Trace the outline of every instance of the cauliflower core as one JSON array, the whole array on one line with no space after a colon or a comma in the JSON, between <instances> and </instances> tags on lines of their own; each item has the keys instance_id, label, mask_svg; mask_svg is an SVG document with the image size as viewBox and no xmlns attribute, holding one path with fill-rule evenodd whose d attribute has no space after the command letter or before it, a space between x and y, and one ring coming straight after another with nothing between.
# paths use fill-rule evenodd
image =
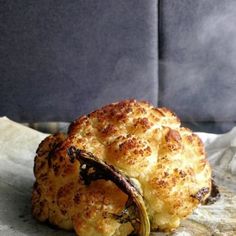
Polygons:
<instances>
[{"instance_id":1,"label":"cauliflower core","mask_svg":"<svg viewBox=\"0 0 236 236\"><path fill-rule=\"evenodd\" d=\"M72 146L91 153L108 164L112 165L130 178L135 179L142 193L151 225L151 230L170 231L179 226L180 220L191 214L196 207L209 196L211 188L211 169L205 157L204 147L199 137L186 128L181 127L180 121L172 112L165 108L156 108L145 102L139 102L135 100L127 100L121 102L108 105L76 120L70 126L67 135L59 134L48 136L39 146L35 160L34 173L36 178L32 196L32 212L35 218L41 221L47 221L61 228L70 230L74 229L78 235L83 236L95 235L108 236L125 236L133 233L133 225L129 222L122 222L116 219L113 215L119 215L125 208L128 196L124 193L112 182L101 179L94 181L88 186L84 184L79 174L82 167L78 161L72 163L67 150Z\"/></svg>"}]
</instances>

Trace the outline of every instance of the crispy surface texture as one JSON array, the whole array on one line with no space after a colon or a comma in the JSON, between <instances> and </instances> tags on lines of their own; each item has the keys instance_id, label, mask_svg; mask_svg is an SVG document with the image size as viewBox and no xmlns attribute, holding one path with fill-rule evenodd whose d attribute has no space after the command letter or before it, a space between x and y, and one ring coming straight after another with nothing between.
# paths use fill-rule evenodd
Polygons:
<instances>
[{"instance_id":1,"label":"crispy surface texture","mask_svg":"<svg viewBox=\"0 0 236 236\"><path fill-rule=\"evenodd\" d=\"M156 108L146 102L139 102L135 100L127 100L108 105L76 120L70 125L67 135L57 134L47 137L39 146L35 160L34 172L36 179L33 190L32 199L32 212L35 218L42 222L47 221L61 228L70 230L74 229L78 235L83 236L97 235L106 236L123 236L128 235L133 231L132 224L118 222L111 214L118 214L124 209L128 196L124 193L111 181L97 180L86 186L81 179L79 173L81 164L77 161L72 163L67 153L68 148L72 146L90 152L107 163L114 166L128 176L137 180L140 186L146 206L150 221L152 230L170 231L179 226L180 220L191 214L196 207L209 196L211 185L211 169L205 157L205 152L203 144L197 135L193 134L191 130L182 127L178 118L169 110L165 108Z\"/></svg>"}]
</instances>

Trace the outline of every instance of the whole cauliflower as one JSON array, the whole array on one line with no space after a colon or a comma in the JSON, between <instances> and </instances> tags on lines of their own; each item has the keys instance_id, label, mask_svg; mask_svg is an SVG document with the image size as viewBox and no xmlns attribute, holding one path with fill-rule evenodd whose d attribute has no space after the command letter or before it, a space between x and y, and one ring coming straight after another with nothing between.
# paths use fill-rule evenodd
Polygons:
<instances>
[{"instance_id":1,"label":"whole cauliflower","mask_svg":"<svg viewBox=\"0 0 236 236\"><path fill-rule=\"evenodd\" d=\"M209 196L211 189L211 169L205 157L204 147L199 137L186 128L181 127L180 121L172 112L165 108L156 108L146 102L139 102L135 100L127 100L108 105L76 120L70 126L67 135L59 134L48 136L39 146L35 160L34 173L36 178L32 196L32 212L34 217L40 221L47 221L61 228L69 230L74 229L78 235L83 236L95 235L108 236L125 236L134 232L134 226L131 220L125 220L119 217L125 210L129 196L116 185L113 181L100 178L86 185L81 177L80 173L84 166L80 161L71 160L68 150L72 147L89 152L105 163L113 167L129 178L133 179L143 199L152 231L170 231L179 226L181 219L186 217L203 201Z\"/></svg>"}]
</instances>

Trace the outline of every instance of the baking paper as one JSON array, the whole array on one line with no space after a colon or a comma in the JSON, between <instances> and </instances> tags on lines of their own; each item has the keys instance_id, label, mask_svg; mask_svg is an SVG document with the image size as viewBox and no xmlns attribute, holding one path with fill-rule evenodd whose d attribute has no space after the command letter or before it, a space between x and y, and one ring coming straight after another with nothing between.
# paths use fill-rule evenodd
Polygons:
<instances>
[{"instance_id":1,"label":"baking paper","mask_svg":"<svg viewBox=\"0 0 236 236\"><path fill-rule=\"evenodd\" d=\"M40 223L33 219L31 215L31 193L34 180L33 171L33 165L35 152L39 144L47 135L12 121L5 117L0 118L0 236L30 236L34 235L47 236L75 236L75 232L69 232L55 228L47 224ZM221 188L222 196L218 202L211 206L201 206L187 219L182 222L181 227L169 235L195 236L206 235L236 235L236 135L236 128L224 135L219 135L203 133L198 133L205 143L209 161L212 165L214 170L214 174L218 184ZM154 233L151 235L168 235L161 233Z\"/></svg>"}]
</instances>

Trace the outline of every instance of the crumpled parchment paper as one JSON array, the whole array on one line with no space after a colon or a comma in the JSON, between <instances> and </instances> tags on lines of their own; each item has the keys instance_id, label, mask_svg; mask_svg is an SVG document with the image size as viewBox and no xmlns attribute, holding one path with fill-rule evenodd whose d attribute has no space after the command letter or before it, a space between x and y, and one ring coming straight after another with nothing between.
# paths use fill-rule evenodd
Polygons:
<instances>
[{"instance_id":1,"label":"crumpled parchment paper","mask_svg":"<svg viewBox=\"0 0 236 236\"><path fill-rule=\"evenodd\" d=\"M3 236L42 236L73 236L75 233L57 229L47 224L42 224L33 219L31 215L31 191L34 180L33 171L33 165L35 153L39 143L48 135L29 128L3 117L0 120L0 235ZM219 135L203 133L198 133L206 145L209 160L213 167L215 175L218 185L223 186L221 200L210 206L201 206L187 219L182 222L181 227L169 235L195 236L208 235L236 235L236 140L236 128L224 135ZM152 235L168 235L163 233L152 233Z\"/></svg>"}]
</instances>

